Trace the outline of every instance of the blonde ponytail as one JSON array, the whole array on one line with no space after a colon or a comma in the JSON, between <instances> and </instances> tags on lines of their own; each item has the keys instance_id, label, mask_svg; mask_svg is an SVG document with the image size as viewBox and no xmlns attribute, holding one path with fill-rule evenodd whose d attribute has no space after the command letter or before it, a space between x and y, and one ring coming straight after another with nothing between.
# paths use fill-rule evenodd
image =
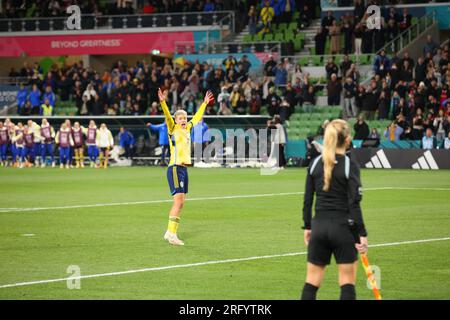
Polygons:
<instances>
[{"instance_id":1,"label":"blonde ponytail","mask_svg":"<svg viewBox=\"0 0 450 320\"><path fill-rule=\"evenodd\" d=\"M324 136L324 148L322 154L323 161L324 167L324 182L323 191L328 191L330 187L332 174L335 164L335 155L338 139L338 132L334 125L331 122L326 128Z\"/></svg>"},{"instance_id":2,"label":"blonde ponytail","mask_svg":"<svg viewBox=\"0 0 450 320\"><path fill-rule=\"evenodd\" d=\"M325 130L322 155L324 167L324 182L323 191L329 191L331 183L332 177L332 173L335 165L336 159L336 149L345 146L346 140L350 134L350 130L347 122L338 118L337 120L334 120L328 124Z\"/></svg>"}]
</instances>

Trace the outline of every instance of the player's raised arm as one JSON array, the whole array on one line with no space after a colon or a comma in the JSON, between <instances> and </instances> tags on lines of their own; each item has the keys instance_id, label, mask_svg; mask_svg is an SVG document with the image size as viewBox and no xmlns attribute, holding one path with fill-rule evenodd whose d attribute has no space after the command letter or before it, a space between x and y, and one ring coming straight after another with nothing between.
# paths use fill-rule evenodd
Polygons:
<instances>
[{"instance_id":1,"label":"player's raised arm","mask_svg":"<svg viewBox=\"0 0 450 320\"><path fill-rule=\"evenodd\" d=\"M164 113L169 131L173 131L172 130L175 125L174 121L171 115L168 107L166 103L167 91L165 91L163 92L159 87L158 91L158 95L162 109Z\"/></svg>"},{"instance_id":2,"label":"player's raised arm","mask_svg":"<svg viewBox=\"0 0 450 320\"><path fill-rule=\"evenodd\" d=\"M206 94L206 95L202 104L194 116L191 120L190 123L192 123L192 126L195 126L200 120L203 116L205 111L208 104L214 100L214 96L212 92L210 91L209 90Z\"/></svg>"}]
</instances>

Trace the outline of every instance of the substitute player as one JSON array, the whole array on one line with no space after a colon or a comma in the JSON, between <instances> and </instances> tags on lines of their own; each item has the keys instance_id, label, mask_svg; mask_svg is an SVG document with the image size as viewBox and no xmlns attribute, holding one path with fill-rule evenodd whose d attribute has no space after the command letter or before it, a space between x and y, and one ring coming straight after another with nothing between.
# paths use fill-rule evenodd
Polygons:
<instances>
[{"instance_id":1,"label":"substitute player","mask_svg":"<svg viewBox=\"0 0 450 320\"><path fill-rule=\"evenodd\" d=\"M1 120L0 123L0 164L3 168L4 165L6 167L8 162L7 161L7 154L8 146L10 142L9 132L8 131L8 127L4 125L4 124Z\"/></svg>"},{"instance_id":2,"label":"substitute player","mask_svg":"<svg viewBox=\"0 0 450 320\"><path fill-rule=\"evenodd\" d=\"M73 127L72 130L72 136L74 143L74 152L76 164L76 168L84 168L84 133L81 126L80 126L79 122L75 122Z\"/></svg>"},{"instance_id":3,"label":"substitute player","mask_svg":"<svg viewBox=\"0 0 450 320\"><path fill-rule=\"evenodd\" d=\"M83 131L83 132L86 136L86 143L88 155L90 162L90 167L92 168L96 167L97 164L98 150L96 142L98 137L98 130L96 126L95 121L91 120L90 119L89 126L90 127L86 128L82 127Z\"/></svg>"},{"instance_id":4,"label":"substitute player","mask_svg":"<svg viewBox=\"0 0 450 320\"><path fill-rule=\"evenodd\" d=\"M22 158L25 158L25 166L28 167L32 167L35 159L35 144L34 133L33 129L28 126L25 126L23 133L23 137L25 142L25 146L23 151L24 155Z\"/></svg>"},{"instance_id":5,"label":"substitute player","mask_svg":"<svg viewBox=\"0 0 450 320\"><path fill-rule=\"evenodd\" d=\"M13 140L13 139L15 136L16 128L15 124L7 119L6 119L4 124L8 127L8 132L10 140L10 148L12 160L11 161L11 166L17 167L17 153L16 146Z\"/></svg>"},{"instance_id":6,"label":"substitute player","mask_svg":"<svg viewBox=\"0 0 450 320\"><path fill-rule=\"evenodd\" d=\"M53 152L53 144L55 136L55 132L53 127L49 124L48 120L44 118L42 120L40 132L41 136L41 161L42 159L41 167L43 168L46 166L47 154L50 158L52 167L55 167L55 164Z\"/></svg>"},{"instance_id":7,"label":"substitute player","mask_svg":"<svg viewBox=\"0 0 450 320\"><path fill-rule=\"evenodd\" d=\"M167 173L167 177L170 189L174 202L169 214L169 219L168 228L164 236L165 240L174 245L184 245L184 242L178 239L177 235L177 231L180 219L181 210L184 204L185 196L188 192L188 177L187 166L191 165L191 130L199 121L202 118L207 105L214 99L212 93L208 91L202 104L197 112L189 123L187 120L187 113L183 110L175 111L173 119L166 103L167 91L163 92L159 88L158 95L166 120L170 146L170 160Z\"/></svg>"},{"instance_id":8,"label":"substitute player","mask_svg":"<svg viewBox=\"0 0 450 320\"><path fill-rule=\"evenodd\" d=\"M55 142L59 145L60 165L61 170L65 167L66 169L70 169L70 154L71 146L73 146L74 145L71 133L71 128L67 127L67 123L65 122L61 124L61 128L60 129L56 135Z\"/></svg>"},{"instance_id":9,"label":"substitute player","mask_svg":"<svg viewBox=\"0 0 450 320\"><path fill-rule=\"evenodd\" d=\"M24 150L25 144L23 136L24 128L23 124L20 122L18 122L16 127L15 125L12 133L13 135L11 139L14 144L14 152L15 152L13 156L15 162L14 163L14 167L16 167L23 168L24 158L24 154L25 156Z\"/></svg>"},{"instance_id":10,"label":"substitute player","mask_svg":"<svg viewBox=\"0 0 450 320\"><path fill-rule=\"evenodd\" d=\"M41 158L41 135L40 126L35 122L31 120L28 120L27 124L29 129L33 135L33 139L34 139L33 143L33 147L32 154L33 162L37 168L38 165L39 167L39 161L43 161L39 158Z\"/></svg>"},{"instance_id":11,"label":"substitute player","mask_svg":"<svg viewBox=\"0 0 450 320\"><path fill-rule=\"evenodd\" d=\"M109 168L108 167L109 155L110 150L114 147L114 140L111 132L107 127L105 123L102 123L98 132L97 139L97 145L100 151L100 167L102 167L105 169Z\"/></svg>"},{"instance_id":12,"label":"substitute player","mask_svg":"<svg viewBox=\"0 0 450 320\"><path fill-rule=\"evenodd\" d=\"M326 265L330 263L331 255L334 255L339 270L339 283L341 290L340 296L341 300L356 300L355 286L357 265L357 251L364 254L368 248L367 235L360 206L361 194L360 172L358 164L350 159L345 153L351 142L350 129L346 121L340 120L333 120L326 128L324 138L324 147L322 155L315 158L308 169L304 199L303 215L304 225L304 239L308 249L307 275L301 298L305 300L315 300L317 291L323 279ZM315 215L311 221L314 195L316 194ZM359 235L360 244L355 244L355 232Z\"/></svg>"}]
</instances>

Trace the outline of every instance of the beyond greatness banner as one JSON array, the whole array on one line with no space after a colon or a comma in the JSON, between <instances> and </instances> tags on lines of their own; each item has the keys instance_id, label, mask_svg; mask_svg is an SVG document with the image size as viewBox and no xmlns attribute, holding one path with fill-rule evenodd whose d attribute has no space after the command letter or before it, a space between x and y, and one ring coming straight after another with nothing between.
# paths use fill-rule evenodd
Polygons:
<instances>
[{"instance_id":1,"label":"beyond greatness banner","mask_svg":"<svg viewBox=\"0 0 450 320\"><path fill-rule=\"evenodd\" d=\"M175 42L180 41L194 41L194 32L188 31L189 32L144 33L114 34L65 35L45 36L30 36L0 37L0 57L37 56L81 55L86 54L94 55L133 54L138 54L151 53L152 50L158 50L164 53L174 52L175 48Z\"/></svg>"}]
</instances>

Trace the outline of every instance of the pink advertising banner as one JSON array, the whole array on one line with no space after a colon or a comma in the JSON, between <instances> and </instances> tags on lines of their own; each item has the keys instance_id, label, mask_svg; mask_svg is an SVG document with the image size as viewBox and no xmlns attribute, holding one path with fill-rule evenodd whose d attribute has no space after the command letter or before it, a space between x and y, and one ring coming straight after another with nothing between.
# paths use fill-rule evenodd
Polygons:
<instances>
[{"instance_id":1,"label":"pink advertising banner","mask_svg":"<svg viewBox=\"0 0 450 320\"><path fill-rule=\"evenodd\" d=\"M0 36L0 57L16 57L24 55L31 56L49 56L72 55L79 55L88 54L93 55L136 54L149 53L153 50L159 50L164 53L175 51L175 41L194 41L193 32L140 33L120 34L100 34L78 35L35 36L10 36L4 37Z\"/></svg>"}]
</instances>

